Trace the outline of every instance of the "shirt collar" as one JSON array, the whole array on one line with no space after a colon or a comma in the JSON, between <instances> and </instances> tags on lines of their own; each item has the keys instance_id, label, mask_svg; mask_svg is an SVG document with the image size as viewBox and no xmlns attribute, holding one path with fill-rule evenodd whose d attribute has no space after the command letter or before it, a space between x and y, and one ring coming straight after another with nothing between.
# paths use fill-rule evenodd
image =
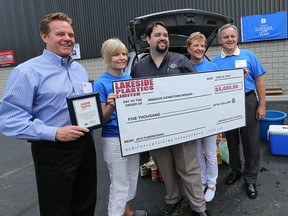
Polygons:
<instances>
[{"instance_id":1,"label":"shirt collar","mask_svg":"<svg viewBox=\"0 0 288 216\"><path fill-rule=\"evenodd\" d=\"M168 51L165 55L160 65L160 68L161 66L170 56L170 52ZM151 55L149 55L150 61L151 61L155 64L154 60L152 59Z\"/></svg>"},{"instance_id":2,"label":"shirt collar","mask_svg":"<svg viewBox=\"0 0 288 216\"><path fill-rule=\"evenodd\" d=\"M54 53L49 51L46 49L44 49L42 55L48 59L53 63L59 66L63 66L61 65L67 66L67 62L66 58L64 58ZM68 66L70 66L74 60L70 55L69 57Z\"/></svg>"},{"instance_id":3,"label":"shirt collar","mask_svg":"<svg viewBox=\"0 0 288 216\"><path fill-rule=\"evenodd\" d=\"M238 45L236 49L232 54L228 55L224 53L223 49L222 48L221 57L224 58L228 56L233 56L231 55L239 56L240 54L240 49L238 47Z\"/></svg>"}]
</instances>

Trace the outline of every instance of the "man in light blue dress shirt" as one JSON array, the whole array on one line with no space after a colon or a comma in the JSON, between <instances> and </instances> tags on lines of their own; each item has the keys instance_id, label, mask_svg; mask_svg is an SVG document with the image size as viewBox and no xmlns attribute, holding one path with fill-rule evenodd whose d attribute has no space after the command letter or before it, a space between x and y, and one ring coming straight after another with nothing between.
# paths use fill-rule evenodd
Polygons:
<instances>
[{"instance_id":1,"label":"man in light blue dress shirt","mask_svg":"<svg viewBox=\"0 0 288 216\"><path fill-rule=\"evenodd\" d=\"M45 15L40 23L40 36L46 46L42 54L19 65L13 69L9 77L5 92L0 107L0 132L7 136L32 141L32 153L35 166L40 212L42 216L68 216L77 215L94 216L96 201L96 156L94 143L91 134L87 128L76 126L72 126L65 97L84 93L84 86L88 81L87 72L81 65L73 60L70 55L75 43L72 19L63 13L58 12Z\"/></svg>"}]
</instances>

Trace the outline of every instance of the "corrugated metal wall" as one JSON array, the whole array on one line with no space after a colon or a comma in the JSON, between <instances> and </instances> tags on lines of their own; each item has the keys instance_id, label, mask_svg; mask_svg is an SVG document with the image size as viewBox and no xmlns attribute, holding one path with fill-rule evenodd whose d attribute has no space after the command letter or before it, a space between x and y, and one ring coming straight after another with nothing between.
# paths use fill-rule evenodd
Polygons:
<instances>
[{"instance_id":1,"label":"corrugated metal wall","mask_svg":"<svg viewBox=\"0 0 288 216\"><path fill-rule=\"evenodd\" d=\"M111 37L118 37L127 44L127 35L126 30L129 20L134 17L166 10L185 8L191 8L209 11L229 16L235 19L235 24L240 27L240 17L250 15L271 13L288 10L288 0L120 0L30 0L0 0L0 51L9 50L14 50L16 63L20 63L34 56L38 55L42 52L43 46L39 36L38 25L41 18L46 14L51 12L60 11L65 12L74 19L75 23L76 41L80 43L82 58L100 57L100 47L103 41Z\"/></svg>"}]
</instances>

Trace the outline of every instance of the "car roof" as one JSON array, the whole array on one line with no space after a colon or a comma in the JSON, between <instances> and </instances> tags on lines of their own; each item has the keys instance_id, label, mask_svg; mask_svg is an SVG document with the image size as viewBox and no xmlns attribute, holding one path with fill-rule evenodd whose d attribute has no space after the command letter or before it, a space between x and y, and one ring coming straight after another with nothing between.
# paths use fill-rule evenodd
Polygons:
<instances>
[{"instance_id":1,"label":"car roof","mask_svg":"<svg viewBox=\"0 0 288 216\"><path fill-rule=\"evenodd\" d=\"M207 43L210 43L216 35L220 26L229 23L233 23L233 19L229 17L212 12L194 9L176 9L178 10L161 11L163 12L149 14L132 19L129 23L128 32L128 36L129 42L133 49L139 53L149 50L149 47L146 41L146 37L145 33L146 27L152 22L162 21L169 29L170 50L181 48L186 48L186 41L190 34L194 32L198 31L204 34L207 39Z\"/></svg>"}]
</instances>

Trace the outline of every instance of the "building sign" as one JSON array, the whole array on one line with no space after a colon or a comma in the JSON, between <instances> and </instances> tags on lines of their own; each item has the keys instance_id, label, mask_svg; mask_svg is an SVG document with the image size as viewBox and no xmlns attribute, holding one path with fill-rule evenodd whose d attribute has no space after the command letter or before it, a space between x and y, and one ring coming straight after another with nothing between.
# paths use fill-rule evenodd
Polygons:
<instances>
[{"instance_id":1,"label":"building sign","mask_svg":"<svg viewBox=\"0 0 288 216\"><path fill-rule=\"evenodd\" d=\"M15 61L14 60L14 54L13 50L9 50L7 51L1 51L0 54L0 67L7 66L9 66L14 65Z\"/></svg>"},{"instance_id":2,"label":"building sign","mask_svg":"<svg viewBox=\"0 0 288 216\"><path fill-rule=\"evenodd\" d=\"M80 47L79 43L75 43L73 50L72 50L71 54L70 54L73 59L81 59L80 48Z\"/></svg>"},{"instance_id":3,"label":"building sign","mask_svg":"<svg viewBox=\"0 0 288 216\"><path fill-rule=\"evenodd\" d=\"M283 12L279 12L271 14L255 15L251 16L247 16L241 17L242 42L247 42L258 41L269 40L282 39L287 38L287 13L288 12L284 11Z\"/></svg>"}]
</instances>

